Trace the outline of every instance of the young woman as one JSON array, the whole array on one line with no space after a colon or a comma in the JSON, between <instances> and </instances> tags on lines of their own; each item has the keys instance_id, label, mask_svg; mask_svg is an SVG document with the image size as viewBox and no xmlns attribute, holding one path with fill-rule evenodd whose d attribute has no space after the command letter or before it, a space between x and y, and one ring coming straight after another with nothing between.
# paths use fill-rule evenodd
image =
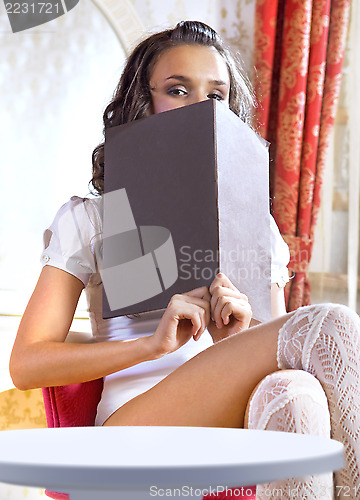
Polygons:
<instances>
[{"instance_id":1,"label":"young woman","mask_svg":"<svg viewBox=\"0 0 360 500\"><path fill-rule=\"evenodd\" d=\"M102 286L99 274L91 263L94 258L94 238L101 233L100 198L84 199L74 197L58 211L53 223L44 235L43 270L22 319L11 356L10 369L14 384L21 389L71 384L104 377L104 388L96 420L96 425L159 425L249 427L329 435L343 442L346 449L346 467L335 476L336 489L337 499L351 495L360 484L359 472L360 458L359 434L360 422L360 321L358 316L344 306L328 304L305 307L289 314L285 313L283 287L287 280L288 250L272 220L272 283L271 293L273 321L257 325L251 318L251 304L223 273L217 275L209 288L204 286L172 297L166 309L131 317L102 320ZM137 46L129 58L113 98L103 114L105 128L208 99L220 100L247 123L251 124L254 100L250 85L219 37L211 28L200 22L181 22L173 29L152 35ZM281 498L290 498L289 488L298 487L298 498L333 498L332 474L324 476L278 482L282 489ZM65 343L80 294L85 287L94 338L93 344ZM104 143L94 149L92 185L99 196L103 193L104 163ZM77 236L65 225L68 214L75 215L80 224L81 238L88 243L77 255ZM271 498L265 487L258 487L257 498Z\"/></svg>"}]
</instances>

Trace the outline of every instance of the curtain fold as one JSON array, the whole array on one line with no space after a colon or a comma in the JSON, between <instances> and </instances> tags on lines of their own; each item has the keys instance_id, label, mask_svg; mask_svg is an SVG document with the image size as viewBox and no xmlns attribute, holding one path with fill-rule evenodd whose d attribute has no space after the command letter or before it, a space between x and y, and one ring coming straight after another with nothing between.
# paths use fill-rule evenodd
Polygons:
<instances>
[{"instance_id":1,"label":"curtain fold","mask_svg":"<svg viewBox=\"0 0 360 500\"><path fill-rule=\"evenodd\" d=\"M289 311L311 303L311 294L308 271L313 244L314 233L320 205L323 177L340 87L342 66L349 16L350 0L257 0L254 63L259 78L255 88L260 105L258 111L259 133L270 142L270 190L272 202L272 212L282 235L289 246L291 256L289 269L296 273L286 288L286 303Z\"/></svg>"}]
</instances>

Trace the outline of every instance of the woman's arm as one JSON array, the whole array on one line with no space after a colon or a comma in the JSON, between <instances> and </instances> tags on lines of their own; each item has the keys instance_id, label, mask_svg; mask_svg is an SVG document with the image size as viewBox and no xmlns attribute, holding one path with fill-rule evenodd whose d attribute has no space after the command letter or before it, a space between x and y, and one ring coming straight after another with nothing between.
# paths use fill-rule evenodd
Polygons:
<instances>
[{"instance_id":1,"label":"woman's arm","mask_svg":"<svg viewBox=\"0 0 360 500\"><path fill-rule=\"evenodd\" d=\"M25 311L20 324L10 360L10 373L15 386L22 390L47 386L63 385L91 380L153 358L156 354L154 349L147 341L146 337L126 342L119 341L89 344L64 343L70 328L81 291L84 286L80 280L67 272L48 265L42 269L38 282Z\"/></svg>"},{"instance_id":2,"label":"woman's arm","mask_svg":"<svg viewBox=\"0 0 360 500\"><path fill-rule=\"evenodd\" d=\"M207 287L202 287L180 295L173 295L154 334L147 337L126 341L113 341L89 344L64 343L73 319L78 300L84 285L79 279L60 269L48 265L43 268L37 284L22 318L14 345L10 361L10 373L15 386L22 390L42 387L72 384L99 378L148 360L156 359L176 350L192 338L198 339L204 331L210 319L210 295Z\"/></svg>"},{"instance_id":3,"label":"woman's arm","mask_svg":"<svg viewBox=\"0 0 360 500\"><path fill-rule=\"evenodd\" d=\"M284 288L279 286L275 283L271 283L271 312L272 318L276 318L286 314L285 298L284 293ZM260 324L260 321L252 319L250 323L250 327L256 326L256 325Z\"/></svg>"},{"instance_id":4,"label":"woman's arm","mask_svg":"<svg viewBox=\"0 0 360 500\"><path fill-rule=\"evenodd\" d=\"M275 283L271 283L271 312L272 318L276 318L286 314L285 298L284 291L284 287L280 287Z\"/></svg>"}]
</instances>

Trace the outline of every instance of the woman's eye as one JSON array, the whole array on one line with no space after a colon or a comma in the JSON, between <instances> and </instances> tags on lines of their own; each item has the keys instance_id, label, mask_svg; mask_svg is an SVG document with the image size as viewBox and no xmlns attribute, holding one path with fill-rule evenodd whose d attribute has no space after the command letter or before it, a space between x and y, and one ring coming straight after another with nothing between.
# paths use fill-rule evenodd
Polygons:
<instances>
[{"instance_id":1,"label":"woman's eye","mask_svg":"<svg viewBox=\"0 0 360 500\"><path fill-rule=\"evenodd\" d=\"M168 92L169 95L178 96L182 96L187 94L186 90L179 88L171 88L173 89L169 89Z\"/></svg>"},{"instance_id":2,"label":"woman's eye","mask_svg":"<svg viewBox=\"0 0 360 500\"><path fill-rule=\"evenodd\" d=\"M212 94L208 94L208 96L207 97L211 99L219 100L220 101L224 100L224 98L221 94L213 93Z\"/></svg>"}]
</instances>

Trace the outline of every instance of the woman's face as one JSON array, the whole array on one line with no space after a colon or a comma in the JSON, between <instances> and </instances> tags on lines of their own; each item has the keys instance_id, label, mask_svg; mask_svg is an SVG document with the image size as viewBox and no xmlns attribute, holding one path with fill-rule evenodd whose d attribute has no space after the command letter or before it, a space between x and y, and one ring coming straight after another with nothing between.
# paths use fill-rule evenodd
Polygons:
<instances>
[{"instance_id":1,"label":"woman's face","mask_svg":"<svg viewBox=\"0 0 360 500\"><path fill-rule=\"evenodd\" d=\"M229 74L225 61L215 48L196 45L183 45L166 50L157 61L150 76L150 87L152 99L152 113L156 114L162 112L178 108L209 99L216 99L222 101L229 107L230 81Z\"/></svg>"}]
</instances>

